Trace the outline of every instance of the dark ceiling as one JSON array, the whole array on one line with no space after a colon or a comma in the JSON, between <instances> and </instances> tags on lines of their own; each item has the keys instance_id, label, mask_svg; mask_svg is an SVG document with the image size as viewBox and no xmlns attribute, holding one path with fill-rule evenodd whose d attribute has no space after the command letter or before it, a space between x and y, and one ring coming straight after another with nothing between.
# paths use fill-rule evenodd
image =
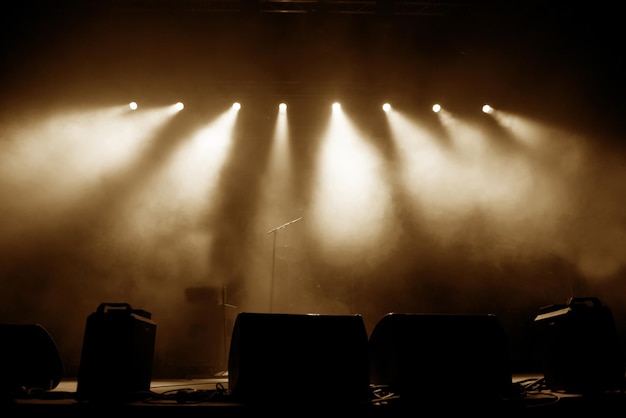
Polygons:
<instances>
[{"instance_id":1,"label":"dark ceiling","mask_svg":"<svg viewBox=\"0 0 626 418\"><path fill-rule=\"evenodd\" d=\"M7 92L24 95L56 88L69 95L73 89L82 92L94 84L107 85L107 93L161 94L160 101L182 96L189 100L219 93L278 96L292 98L319 95L385 96L397 100L445 100L458 103L468 100L493 100L504 106L544 107L553 112L586 114L587 110L605 102L618 107L624 94L620 53L623 36L616 2L573 3L541 0L509 1L309 0L280 1L274 0L27 0L4 4L1 77ZM621 125L621 112L601 113L609 124Z\"/></svg>"}]
</instances>

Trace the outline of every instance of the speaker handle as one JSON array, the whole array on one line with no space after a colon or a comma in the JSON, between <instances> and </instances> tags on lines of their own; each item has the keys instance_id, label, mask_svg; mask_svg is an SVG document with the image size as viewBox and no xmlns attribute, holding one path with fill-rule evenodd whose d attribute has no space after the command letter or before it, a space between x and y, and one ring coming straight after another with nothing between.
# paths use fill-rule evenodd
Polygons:
<instances>
[{"instance_id":1,"label":"speaker handle","mask_svg":"<svg viewBox=\"0 0 626 418\"><path fill-rule=\"evenodd\" d=\"M567 304L568 306L579 305L584 305L594 307L598 307L602 306L602 304L598 297L571 297L570 299L569 297Z\"/></svg>"},{"instance_id":2,"label":"speaker handle","mask_svg":"<svg viewBox=\"0 0 626 418\"><path fill-rule=\"evenodd\" d=\"M128 303L121 302L119 303L102 303L98 306L97 311L100 313L105 313L110 309L131 311L132 313L132 308L130 304Z\"/></svg>"}]
</instances>

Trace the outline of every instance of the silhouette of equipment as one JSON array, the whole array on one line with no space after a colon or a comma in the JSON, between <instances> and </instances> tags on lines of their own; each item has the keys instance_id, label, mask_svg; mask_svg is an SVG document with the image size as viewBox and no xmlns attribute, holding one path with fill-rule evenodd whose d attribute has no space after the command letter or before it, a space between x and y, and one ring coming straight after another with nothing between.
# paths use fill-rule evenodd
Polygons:
<instances>
[{"instance_id":1,"label":"silhouette of equipment","mask_svg":"<svg viewBox=\"0 0 626 418\"><path fill-rule=\"evenodd\" d=\"M625 374L621 350L612 311L596 297L572 297L564 304L558 304L541 307L534 321L537 345L547 386L550 390L571 393L591 394L609 391L623 390Z\"/></svg>"},{"instance_id":2,"label":"silhouette of equipment","mask_svg":"<svg viewBox=\"0 0 626 418\"><path fill-rule=\"evenodd\" d=\"M356 405L366 402L369 397L368 340L366 328L360 315L337 315L250 313L238 313L234 326L229 353L229 386L233 400L239 403L258 405Z\"/></svg>"},{"instance_id":3,"label":"silhouette of equipment","mask_svg":"<svg viewBox=\"0 0 626 418\"><path fill-rule=\"evenodd\" d=\"M425 405L431 403L447 405L449 399L482 404L497 403L509 395L512 389L512 380L506 335L497 317L490 314L478 315L402 313L387 313L375 326L369 340L370 352L371 380L373 384L388 386L389 390L399 396L404 404Z\"/></svg>"},{"instance_id":4,"label":"silhouette of equipment","mask_svg":"<svg viewBox=\"0 0 626 418\"><path fill-rule=\"evenodd\" d=\"M57 387L64 374L64 367L61 355L56 344L46 329L41 324L0 324L0 380L0 392L3 397L13 397L34 389L51 390Z\"/></svg>"},{"instance_id":5,"label":"silhouette of equipment","mask_svg":"<svg viewBox=\"0 0 626 418\"><path fill-rule=\"evenodd\" d=\"M78 397L83 400L108 400L133 401L150 391L156 334L156 323L152 321L150 313L143 310L133 309L129 303L102 303L87 319L78 374L77 387Z\"/></svg>"}]
</instances>

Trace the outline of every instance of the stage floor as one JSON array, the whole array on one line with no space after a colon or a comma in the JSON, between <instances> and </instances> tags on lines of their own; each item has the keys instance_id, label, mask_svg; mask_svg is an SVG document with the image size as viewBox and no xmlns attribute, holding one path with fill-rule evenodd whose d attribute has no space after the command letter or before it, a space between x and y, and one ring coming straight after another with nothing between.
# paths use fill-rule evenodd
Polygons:
<instances>
[{"instance_id":1,"label":"stage floor","mask_svg":"<svg viewBox=\"0 0 626 418\"><path fill-rule=\"evenodd\" d=\"M626 412L626 402L623 391L605 393L592 396L567 393L555 393L542 386L542 376L530 375L514 375L512 381L517 394L494 404L472 404L452 392L440 398L439 403L407 402L383 390L378 392L370 401L357 405L336 407L327 403L309 403L305 405L284 402L279 395L262 406L238 404L228 398L228 376L226 372L210 378L190 379L154 379L149 390L138 399L123 401L94 400L86 401L77 399L77 379L64 379L52 390L17 398L3 404L2 416L6 418L38 413L61 417L109 417L116 414L136 414L146 417L243 417L258 416L258 412L271 413L275 416L318 415L331 412L348 414L352 417L382 418L409 417L418 413L424 416L437 416L444 412L456 411L465 413L476 412L484 416L531 417L550 417L573 413L587 413L597 417ZM320 397L323 397L324 388L320 388ZM377 391L372 386L372 393Z\"/></svg>"},{"instance_id":2,"label":"stage floor","mask_svg":"<svg viewBox=\"0 0 626 418\"><path fill-rule=\"evenodd\" d=\"M172 391L189 389L192 390L215 390L220 386L228 390L228 374L225 372L220 376L210 378L188 379L156 379L152 380L150 390L156 393L163 394ZM73 393L77 391L77 379L68 379L60 382L51 392L56 393L62 392L67 393Z\"/></svg>"}]
</instances>

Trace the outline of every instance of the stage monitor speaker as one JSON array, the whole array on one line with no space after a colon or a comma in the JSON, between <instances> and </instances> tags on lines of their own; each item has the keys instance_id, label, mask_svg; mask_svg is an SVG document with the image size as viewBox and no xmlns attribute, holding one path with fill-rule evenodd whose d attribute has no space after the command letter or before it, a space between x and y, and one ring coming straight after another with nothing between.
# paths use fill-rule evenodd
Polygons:
<instances>
[{"instance_id":1,"label":"stage monitor speaker","mask_svg":"<svg viewBox=\"0 0 626 418\"><path fill-rule=\"evenodd\" d=\"M499 402L511 393L512 379L509 358L508 341L496 315L427 314L413 313L389 313L382 317L373 330L369 339L371 376L372 384L385 386L405 403L450 405L455 402L474 402L482 404Z\"/></svg>"},{"instance_id":2,"label":"stage monitor speaker","mask_svg":"<svg viewBox=\"0 0 626 418\"><path fill-rule=\"evenodd\" d=\"M623 389L625 372L622 353L612 312L608 307L604 306L598 298L592 297L569 298L566 304L557 304L541 307L535 319L537 348L541 359L546 384L551 390L569 393L596 393Z\"/></svg>"},{"instance_id":3,"label":"stage monitor speaker","mask_svg":"<svg viewBox=\"0 0 626 418\"><path fill-rule=\"evenodd\" d=\"M261 405L295 405L312 407L323 405L353 405L368 402L370 393L368 359L368 336L362 317L358 315L278 314L266 313L239 313L235 320L229 353L228 371L229 387L233 400L238 403Z\"/></svg>"},{"instance_id":4,"label":"stage monitor speaker","mask_svg":"<svg viewBox=\"0 0 626 418\"><path fill-rule=\"evenodd\" d=\"M16 395L20 392L36 389L49 390L55 389L64 375L64 365L58 347L46 329L39 324L6 324L0 324L0 376L0 386L3 396Z\"/></svg>"},{"instance_id":5,"label":"stage monitor speaker","mask_svg":"<svg viewBox=\"0 0 626 418\"><path fill-rule=\"evenodd\" d=\"M77 386L77 394L81 400L110 400L131 401L137 399L150 390L156 333L156 325L149 312L132 308L129 303L102 303L87 319L79 367Z\"/></svg>"}]
</instances>

